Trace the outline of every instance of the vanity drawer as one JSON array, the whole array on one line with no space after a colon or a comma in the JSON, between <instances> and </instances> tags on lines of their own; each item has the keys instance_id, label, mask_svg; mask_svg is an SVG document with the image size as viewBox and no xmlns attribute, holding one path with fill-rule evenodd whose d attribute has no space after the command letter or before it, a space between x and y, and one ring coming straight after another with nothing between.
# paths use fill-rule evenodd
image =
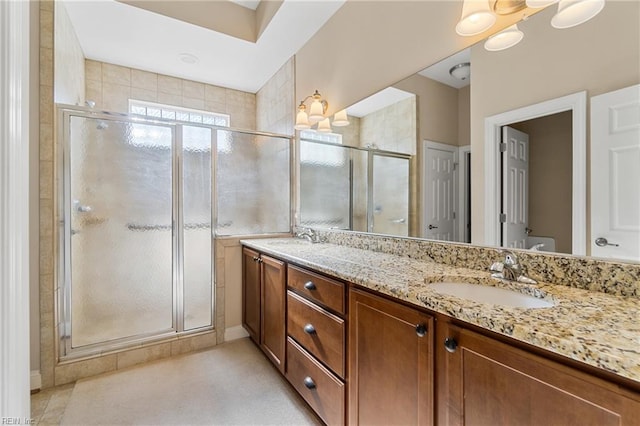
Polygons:
<instances>
[{"instance_id":1,"label":"vanity drawer","mask_svg":"<svg viewBox=\"0 0 640 426\"><path fill-rule=\"evenodd\" d=\"M287 366L285 375L287 379L324 422L329 425L345 424L345 384L312 357L305 350L289 337L287 341Z\"/></svg>"},{"instance_id":2,"label":"vanity drawer","mask_svg":"<svg viewBox=\"0 0 640 426\"><path fill-rule=\"evenodd\" d=\"M291 291L287 291L287 299L287 330L288 334L310 353L340 376L344 377L345 354L344 350L345 330L345 321Z\"/></svg>"},{"instance_id":3,"label":"vanity drawer","mask_svg":"<svg viewBox=\"0 0 640 426\"><path fill-rule=\"evenodd\" d=\"M345 314L345 289L344 284L326 277L289 265L288 268L288 286L292 289L310 299L315 301L324 306L341 314Z\"/></svg>"}]
</instances>

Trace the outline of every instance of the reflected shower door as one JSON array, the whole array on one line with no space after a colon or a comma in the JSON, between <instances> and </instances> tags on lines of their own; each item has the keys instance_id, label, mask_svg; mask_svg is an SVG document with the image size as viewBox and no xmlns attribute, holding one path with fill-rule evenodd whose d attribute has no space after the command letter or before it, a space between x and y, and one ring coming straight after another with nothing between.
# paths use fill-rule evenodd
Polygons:
<instances>
[{"instance_id":1,"label":"reflected shower door","mask_svg":"<svg viewBox=\"0 0 640 426\"><path fill-rule=\"evenodd\" d=\"M351 179L352 175L351 164L348 147L327 145L306 141L300 141L300 187L305 189L300 194L300 210L301 226L343 229L351 230L351 200L352 196Z\"/></svg>"},{"instance_id":2,"label":"reflected shower door","mask_svg":"<svg viewBox=\"0 0 640 426\"><path fill-rule=\"evenodd\" d=\"M408 236L409 215L409 159L372 153L370 161L372 177L371 204L369 210L370 220L369 224L371 233L389 234L401 236Z\"/></svg>"},{"instance_id":3,"label":"reflected shower door","mask_svg":"<svg viewBox=\"0 0 640 426\"><path fill-rule=\"evenodd\" d=\"M172 190L172 128L167 126L129 123L122 121L71 116L69 133L66 207L68 220L66 232L69 236L68 280L73 283L70 297L71 347L76 348L135 336L155 334L174 329L173 306L174 300L172 219L173 215Z\"/></svg>"}]
</instances>

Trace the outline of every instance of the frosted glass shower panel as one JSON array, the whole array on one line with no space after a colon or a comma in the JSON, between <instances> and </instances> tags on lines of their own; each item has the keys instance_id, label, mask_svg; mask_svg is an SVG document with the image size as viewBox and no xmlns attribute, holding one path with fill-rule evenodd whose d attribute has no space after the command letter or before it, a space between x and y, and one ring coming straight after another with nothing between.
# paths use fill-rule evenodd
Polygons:
<instances>
[{"instance_id":1,"label":"frosted glass shower panel","mask_svg":"<svg viewBox=\"0 0 640 426\"><path fill-rule=\"evenodd\" d=\"M167 331L173 329L172 229L172 128L167 126L129 123L110 119L85 118L72 116L70 122L69 149L69 177L67 181L66 216L70 230L70 279L73 283L71 294L71 344L73 348L134 336Z\"/></svg>"},{"instance_id":2,"label":"frosted glass shower panel","mask_svg":"<svg viewBox=\"0 0 640 426\"><path fill-rule=\"evenodd\" d=\"M234 131L218 130L216 134L217 152L217 164L215 180L217 197L217 221L215 231L217 235L241 235L290 232L290 140L286 138L252 135Z\"/></svg>"},{"instance_id":3,"label":"frosted glass shower panel","mask_svg":"<svg viewBox=\"0 0 640 426\"><path fill-rule=\"evenodd\" d=\"M409 213L409 160L405 158L374 154L372 154L372 204L370 213L372 220L370 224L372 233L390 234L401 236L408 236Z\"/></svg>"},{"instance_id":4,"label":"frosted glass shower panel","mask_svg":"<svg viewBox=\"0 0 640 426\"><path fill-rule=\"evenodd\" d=\"M201 327L210 326L212 322L212 235L211 231L212 213L211 203L212 181L212 130L208 128L183 126L183 148L182 187L183 209L183 245L184 329L189 330Z\"/></svg>"},{"instance_id":5,"label":"frosted glass shower panel","mask_svg":"<svg viewBox=\"0 0 640 426\"><path fill-rule=\"evenodd\" d=\"M351 177L352 171L350 155L351 148L345 147L320 144L303 140L300 144L300 185L302 189L300 193L300 218L302 226L344 229L351 229Z\"/></svg>"}]
</instances>

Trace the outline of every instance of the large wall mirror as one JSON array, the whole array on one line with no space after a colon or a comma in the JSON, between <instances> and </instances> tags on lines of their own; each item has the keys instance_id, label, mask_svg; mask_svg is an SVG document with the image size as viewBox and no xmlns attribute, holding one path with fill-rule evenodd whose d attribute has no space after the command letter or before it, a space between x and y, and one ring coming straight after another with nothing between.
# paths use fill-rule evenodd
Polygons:
<instances>
[{"instance_id":1,"label":"large wall mirror","mask_svg":"<svg viewBox=\"0 0 640 426\"><path fill-rule=\"evenodd\" d=\"M577 27L559 30L549 25L557 6L550 7L518 24L525 38L513 48L496 52L486 51L483 41L403 80L347 109L352 125L341 129L342 145L373 152L399 154L409 159L408 179L404 179L405 167L396 168L401 178L386 187L386 194L408 194L408 217L401 216L386 203L363 201L372 196L371 182L354 179L355 164L369 161L350 154L348 196L328 198L321 205L341 204L350 219L329 227L487 245L495 245L640 262L640 96L631 89L631 101L607 98L608 94L640 83L640 4L636 2L609 1L597 17ZM636 128L622 145L610 150L598 148L598 139L612 139L599 128L611 129L615 123L600 124L599 111L603 118L613 113L621 129ZM521 151L525 163L509 162L509 145L501 155L500 139ZM301 194L310 193L323 184L319 173L313 181L301 180ZM302 209L300 222L314 225L312 211ZM403 225L371 229L376 220ZM627 106L609 114L612 102ZM358 199L371 210L353 207Z\"/></svg>"}]
</instances>

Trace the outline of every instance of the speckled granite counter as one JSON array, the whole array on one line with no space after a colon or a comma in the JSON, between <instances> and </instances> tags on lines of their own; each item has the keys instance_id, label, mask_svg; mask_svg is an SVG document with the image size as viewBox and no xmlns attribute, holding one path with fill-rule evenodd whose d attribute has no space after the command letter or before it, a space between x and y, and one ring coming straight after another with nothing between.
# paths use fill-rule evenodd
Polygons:
<instances>
[{"instance_id":1,"label":"speckled granite counter","mask_svg":"<svg viewBox=\"0 0 640 426\"><path fill-rule=\"evenodd\" d=\"M640 384L640 305L638 298L614 296L600 292L578 289L568 286L543 283L534 286L493 279L488 272L446 265L433 262L327 243L312 244L302 240L290 239L242 240L245 245L280 258L339 278L458 319L480 327L611 372ZM442 281L467 282L509 288L553 301L556 305L551 308L536 309L514 308L478 303L437 293L429 288L429 283Z\"/></svg>"}]
</instances>

